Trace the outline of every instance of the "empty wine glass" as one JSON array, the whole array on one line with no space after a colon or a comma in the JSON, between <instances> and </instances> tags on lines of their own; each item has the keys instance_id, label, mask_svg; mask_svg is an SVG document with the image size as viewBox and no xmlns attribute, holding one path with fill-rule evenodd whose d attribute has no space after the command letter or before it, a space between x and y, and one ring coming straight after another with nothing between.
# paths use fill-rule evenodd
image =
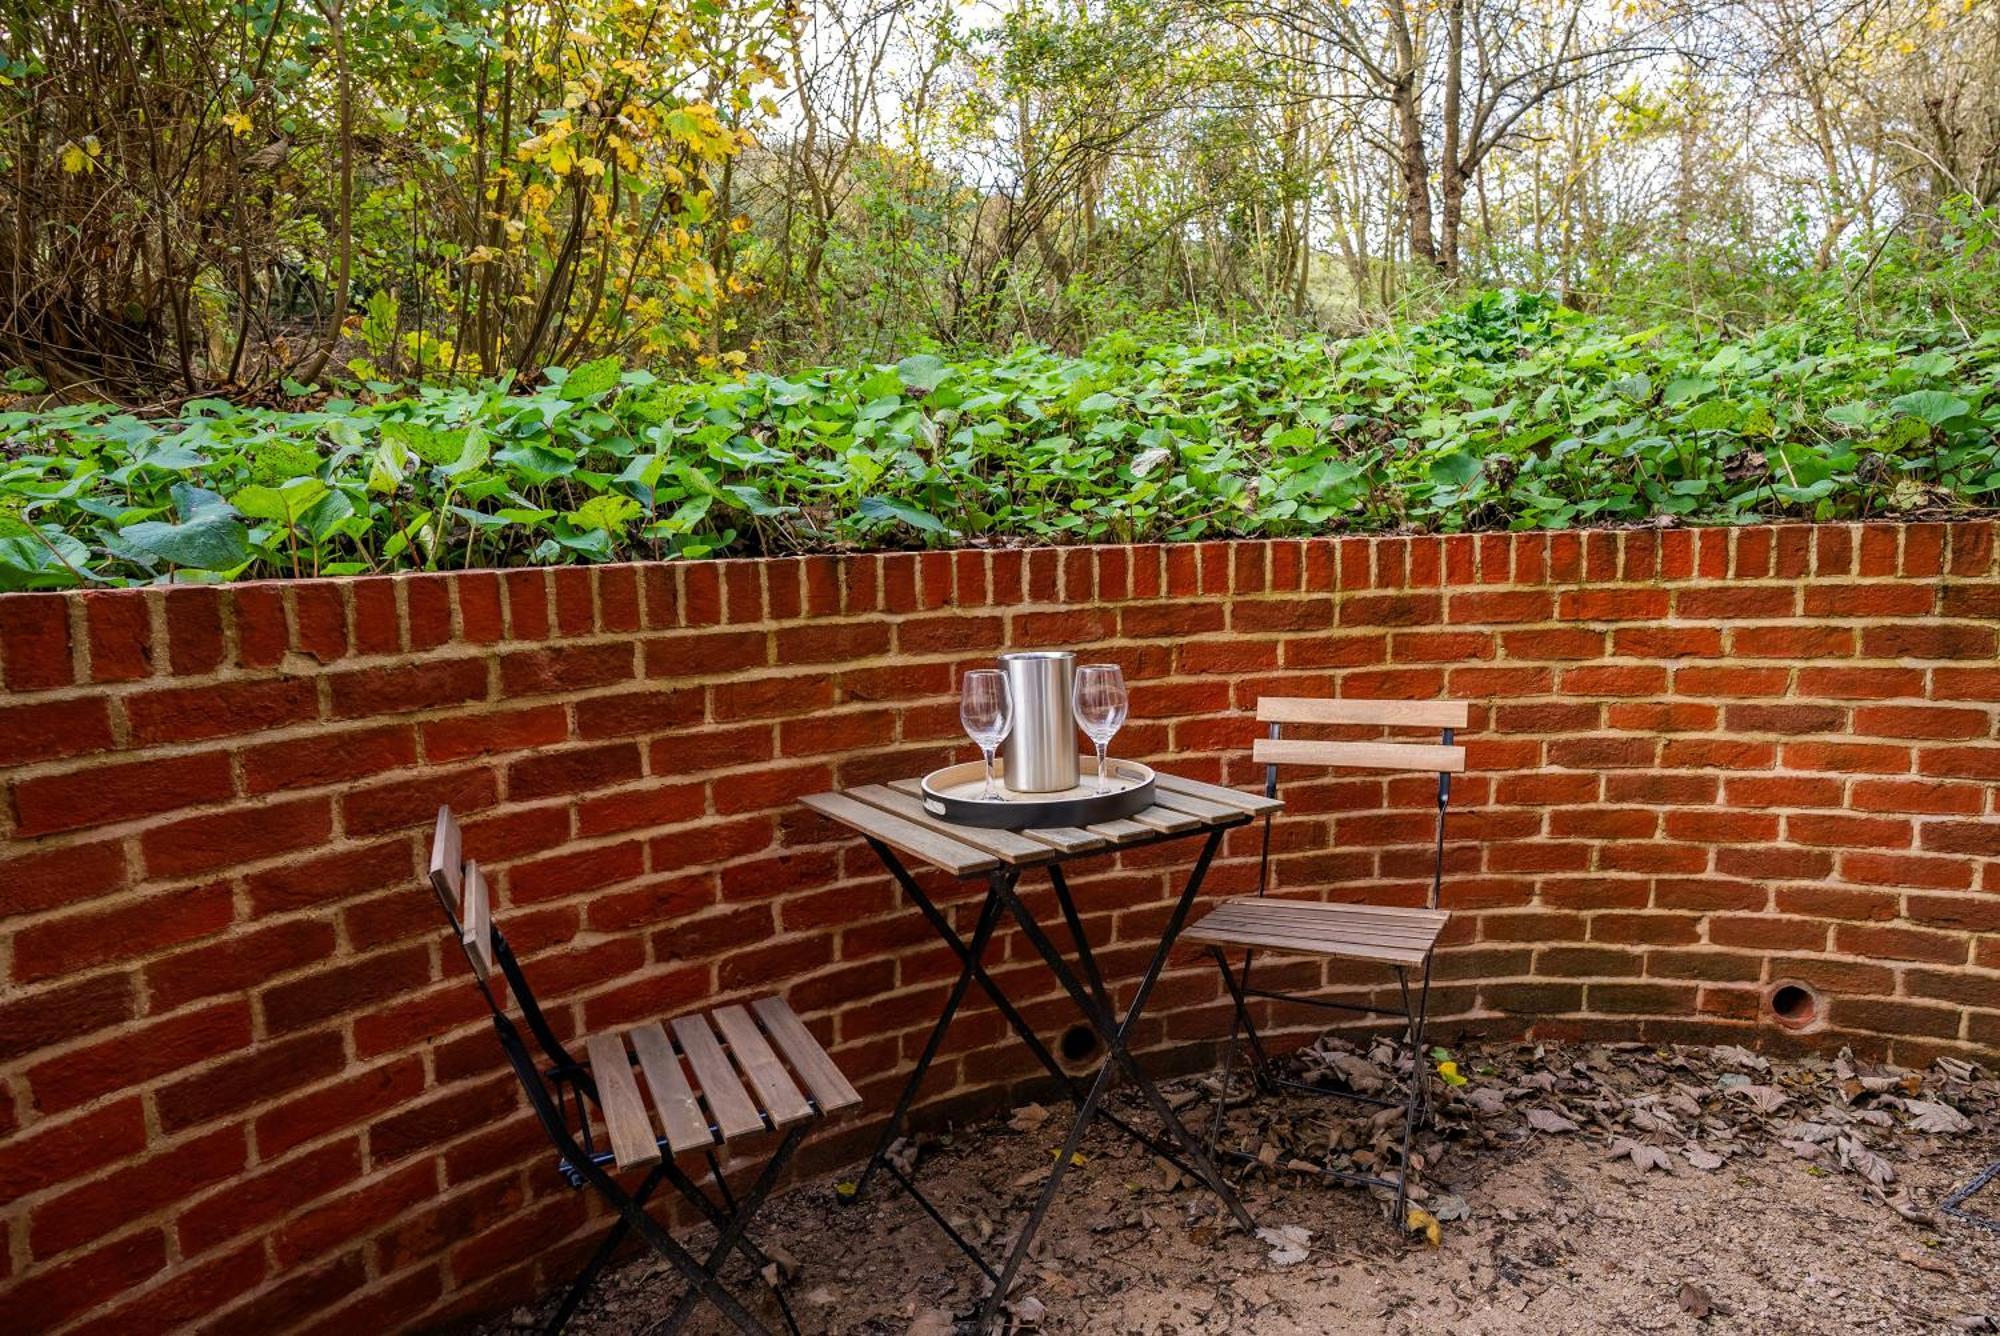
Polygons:
<instances>
[{"instance_id":1,"label":"empty wine glass","mask_svg":"<svg viewBox=\"0 0 2000 1336\"><path fill-rule=\"evenodd\" d=\"M1004 672L992 669L977 669L964 673L961 694L961 722L965 732L981 749L985 764L985 781L981 799L995 799L993 764L995 751L1008 735L1013 722L1011 692Z\"/></svg>"},{"instance_id":2,"label":"empty wine glass","mask_svg":"<svg viewBox=\"0 0 2000 1336\"><path fill-rule=\"evenodd\" d=\"M1127 718L1129 704L1127 691L1120 668L1114 664L1090 664L1079 666L1075 672L1072 694L1073 712L1079 726L1096 747L1098 774L1096 793L1107 793L1107 745Z\"/></svg>"}]
</instances>

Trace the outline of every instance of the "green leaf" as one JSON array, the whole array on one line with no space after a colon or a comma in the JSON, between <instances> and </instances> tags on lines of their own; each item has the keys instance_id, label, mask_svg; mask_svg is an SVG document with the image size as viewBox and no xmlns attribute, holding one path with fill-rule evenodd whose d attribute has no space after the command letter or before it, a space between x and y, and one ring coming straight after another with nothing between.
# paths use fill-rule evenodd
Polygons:
<instances>
[{"instance_id":1,"label":"green leaf","mask_svg":"<svg viewBox=\"0 0 2000 1336\"><path fill-rule=\"evenodd\" d=\"M125 543L171 565L209 571L230 570L247 562L253 554L249 547L247 530L232 511L209 510L181 524L147 520L121 529L117 534Z\"/></svg>"},{"instance_id":2,"label":"green leaf","mask_svg":"<svg viewBox=\"0 0 2000 1336\"><path fill-rule=\"evenodd\" d=\"M622 372L622 365L618 357L606 357L586 363L574 369L562 382L559 392L562 398L574 402L595 397L617 386Z\"/></svg>"},{"instance_id":3,"label":"green leaf","mask_svg":"<svg viewBox=\"0 0 2000 1336\"><path fill-rule=\"evenodd\" d=\"M1890 412L1919 419L1936 428L1971 412L1971 404L1963 398L1938 390L1925 390L1898 396L1888 404Z\"/></svg>"},{"instance_id":4,"label":"green leaf","mask_svg":"<svg viewBox=\"0 0 2000 1336\"><path fill-rule=\"evenodd\" d=\"M263 519L295 527L301 517L331 490L316 478L303 477L290 480L281 487L254 485L239 490L229 498L240 513L254 519Z\"/></svg>"},{"instance_id":5,"label":"green leaf","mask_svg":"<svg viewBox=\"0 0 2000 1336\"><path fill-rule=\"evenodd\" d=\"M904 358L895 366L904 389L926 394L937 389L950 374L951 368L938 357L928 354L920 354Z\"/></svg>"},{"instance_id":6,"label":"green leaf","mask_svg":"<svg viewBox=\"0 0 2000 1336\"><path fill-rule=\"evenodd\" d=\"M935 516L924 510L893 499L873 496L861 499L857 512L858 518L873 523L900 522L924 532L941 534L947 532L946 526Z\"/></svg>"}]
</instances>

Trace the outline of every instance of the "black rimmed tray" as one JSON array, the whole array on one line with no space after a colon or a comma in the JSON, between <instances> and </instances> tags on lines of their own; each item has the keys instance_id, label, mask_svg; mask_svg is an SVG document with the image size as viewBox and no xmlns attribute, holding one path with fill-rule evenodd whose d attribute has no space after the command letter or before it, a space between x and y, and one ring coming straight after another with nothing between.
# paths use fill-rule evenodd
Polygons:
<instances>
[{"instance_id":1,"label":"black rimmed tray","mask_svg":"<svg viewBox=\"0 0 2000 1336\"><path fill-rule=\"evenodd\" d=\"M1096 793L1097 762L1094 756L1079 756L1079 783L1071 788L1052 792L1018 793L1004 787L1004 759L996 758L994 765L996 799L981 798L985 772L982 760L954 765L932 772L921 781L923 807L932 814L947 821L978 828L1015 830L1042 827L1080 827L1130 816L1154 805L1155 775L1149 767L1134 761L1112 759L1107 762L1108 793Z\"/></svg>"}]
</instances>

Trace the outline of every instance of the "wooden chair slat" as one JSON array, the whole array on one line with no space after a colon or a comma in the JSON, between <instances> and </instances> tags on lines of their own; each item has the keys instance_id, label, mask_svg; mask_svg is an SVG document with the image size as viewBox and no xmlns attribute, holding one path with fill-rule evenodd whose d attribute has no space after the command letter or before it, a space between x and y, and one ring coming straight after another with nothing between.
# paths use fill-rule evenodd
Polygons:
<instances>
[{"instance_id":1,"label":"wooden chair slat","mask_svg":"<svg viewBox=\"0 0 2000 1336\"><path fill-rule=\"evenodd\" d=\"M955 841L992 854L1003 861L1015 865L1048 861L1058 855L1048 845L1012 831L961 826L945 821L926 810L920 797L911 796L884 785L869 785L846 791L852 797Z\"/></svg>"},{"instance_id":2,"label":"wooden chair slat","mask_svg":"<svg viewBox=\"0 0 2000 1336\"><path fill-rule=\"evenodd\" d=\"M621 1171L656 1164L660 1157L652 1122L635 1080L622 1038L617 1033L594 1035L586 1040L586 1050L615 1161Z\"/></svg>"},{"instance_id":3,"label":"wooden chair slat","mask_svg":"<svg viewBox=\"0 0 2000 1336\"><path fill-rule=\"evenodd\" d=\"M689 1015L672 1020L672 1030L700 1086L700 1094L724 1142L764 1130L761 1114L740 1081L705 1016Z\"/></svg>"},{"instance_id":4,"label":"wooden chair slat","mask_svg":"<svg viewBox=\"0 0 2000 1336\"><path fill-rule=\"evenodd\" d=\"M1426 952L1415 947L1346 941L1328 941L1316 937L1224 928L1209 930L1200 924L1183 932L1181 941L1192 944L1211 944L1228 947L1249 948L1293 954L1355 958L1405 965L1421 965Z\"/></svg>"},{"instance_id":5,"label":"wooden chair slat","mask_svg":"<svg viewBox=\"0 0 2000 1336\"><path fill-rule=\"evenodd\" d=\"M810 1105L747 1011L733 1004L716 1009L711 1018L727 1043L737 1065L748 1079L775 1127L784 1127L813 1117Z\"/></svg>"},{"instance_id":6,"label":"wooden chair slat","mask_svg":"<svg viewBox=\"0 0 2000 1336\"><path fill-rule=\"evenodd\" d=\"M906 854L960 876L991 870L1001 861L993 855L843 794L830 792L808 796L802 800L806 806Z\"/></svg>"},{"instance_id":7,"label":"wooden chair slat","mask_svg":"<svg viewBox=\"0 0 2000 1336\"><path fill-rule=\"evenodd\" d=\"M477 861L465 863L462 880L464 895L461 921L462 945L476 974L483 981L490 977L495 964L489 891Z\"/></svg>"},{"instance_id":8,"label":"wooden chair slat","mask_svg":"<svg viewBox=\"0 0 2000 1336\"><path fill-rule=\"evenodd\" d=\"M1468 726L1469 704L1461 701L1388 701L1344 699L1259 697L1256 718L1264 723L1423 727L1461 729Z\"/></svg>"},{"instance_id":9,"label":"wooden chair slat","mask_svg":"<svg viewBox=\"0 0 2000 1336\"><path fill-rule=\"evenodd\" d=\"M449 806L439 806L430 852L429 880L448 917L455 920L463 892L463 843L461 830Z\"/></svg>"},{"instance_id":10,"label":"wooden chair slat","mask_svg":"<svg viewBox=\"0 0 2000 1336\"><path fill-rule=\"evenodd\" d=\"M1232 805L1256 815L1282 810L1283 805L1281 801L1258 794L1193 780L1163 772L1156 772L1156 791L1163 790L1203 798L1216 803Z\"/></svg>"},{"instance_id":11,"label":"wooden chair slat","mask_svg":"<svg viewBox=\"0 0 2000 1336\"><path fill-rule=\"evenodd\" d=\"M679 1154L712 1146L715 1139L665 1030L657 1021L635 1027L627 1034L673 1153Z\"/></svg>"},{"instance_id":12,"label":"wooden chair slat","mask_svg":"<svg viewBox=\"0 0 2000 1336\"><path fill-rule=\"evenodd\" d=\"M1393 944L1404 942L1427 944L1437 939L1441 925L1418 924L1405 921L1382 921L1351 915L1309 917L1300 915L1261 915L1224 908L1216 911L1203 921L1209 927L1290 933L1330 933Z\"/></svg>"},{"instance_id":13,"label":"wooden chair slat","mask_svg":"<svg viewBox=\"0 0 2000 1336\"><path fill-rule=\"evenodd\" d=\"M1400 743L1257 738L1253 746L1253 759L1260 764L1301 764L1345 768L1456 773L1465 770L1465 753L1463 747Z\"/></svg>"},{"instance_id":14,"label":"wooden chair slat","mask_svg":"<svg viewBox=\"0 0 2000 1336\"><path fill-rule=\"evenodd\" d=\"M862 1098L783 997L772 996L755 1000L751 1005L773 1042L804 1082L825 1113L831 1113L858 1105Z\"/></svg>"},{"instance_id":15,"label":"wooden chair slat","mask_svg":"<svg viewBox=\"0 0 2000 1336\"><path fill-rule=\"evenodd\" d=\"M1217 912L1224 908L1274 916L1292 913L1307 916L1334 914L1363 916L1396 922L1406 922L1417 925L1442 925L1450 919L1449 911L1359 902L1303 900L1268 895L1262 898L1240 897L1224 900L1217 905Z\"/></svg>"}]
</instances>

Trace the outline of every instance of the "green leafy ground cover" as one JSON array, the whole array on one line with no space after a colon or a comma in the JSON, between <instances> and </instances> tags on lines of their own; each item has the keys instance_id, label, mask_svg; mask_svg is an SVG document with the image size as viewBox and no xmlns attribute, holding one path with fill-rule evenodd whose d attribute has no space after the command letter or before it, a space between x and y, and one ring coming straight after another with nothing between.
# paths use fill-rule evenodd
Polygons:
<instances>
[{"instance_id":1,"label":"green leafy ground cover","mask_svg":"<svg viewBox=\"0 0 2000 1336\"><path fill-rule=\"evenodd\" d=\"M919 354L894 365L671 383L603 361L578 367L530 391L434 389L375 404L331 399L312 411L281 412L194 401L171 419L145 419L95 406L0 414L0 589L832 550L1007 541L1052 543L1546 527L1968 512L2000 502L2000 328L1873 340L1797 322L1728 342L1676 326L1635 329L1513 294L1487 294L1430 322L1353 340L1189 346L1113 336L1073 359L1036 349L956 362Z\"/></svg>"}]
</instances>

